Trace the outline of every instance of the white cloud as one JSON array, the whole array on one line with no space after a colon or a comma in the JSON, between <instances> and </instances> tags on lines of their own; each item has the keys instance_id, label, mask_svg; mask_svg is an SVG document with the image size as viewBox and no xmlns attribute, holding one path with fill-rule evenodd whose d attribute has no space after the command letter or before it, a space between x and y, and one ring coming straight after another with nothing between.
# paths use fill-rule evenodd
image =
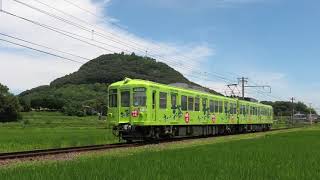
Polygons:
<instances>
[{"instance_id":1,"label":"white cloud","mask_svg":"<svg viewBox=\"0 0 320 180\"><path fill-rule=\"evenodd\" d=\"M78 67L74 63L61 60L50 57L39 57L32 55L24 54L8 53L0 52L0 82L10 87L14 91L24 90L26 88L30 88L35 87L40 85L44 85L58 77L62 76L69 72L75 71Z\"/></svg>"},{"instance_id":2,"label":"white cloud","mask_svg":"<svg viewBox=\"0 0 320 180\"><path fill-rule=\"evenodd\" d=\"M83 0L75 1L74 3L96 14L98 16L93 16L69 4L62 0L51 1L47 0L41 0L41 1L87 22L78 21L64 14L58 12L33 0L21 1L64 18L77 23L89 30L88 32L67 24L55 19L33 10L11 0L3 2L3 9L10 12L26 18L80 35L90 39L80 38L98 46L103 47L103 49L95 47L61 35L17 18L1 13L0 14L0 32L41 44L47 46L91 59L103 54L111 53L107 49L113 52L135 52L136 54L145 55L146 51L148 55L165 62L185 74L191 74L196 69L200 68L202 63L206 61L207 57L214 55L214 50L209 48L207 44L175 44L175 42L155 42L151 40L139 37L124 30L116 27L107 22L119 21L110 17L106 17L107 20L102 20L97 17L103 17L110 0L108 0L98 3L94 3L89 0ZM0 82L8 85L10 89L22 90L29 89L39 85L47 84L54 79L75 71L79 68L79 65L68 62L61 62L61 59L33 52L27 51L20 47L14 46L0 41ZM27 44L9 38L0 36L1 38L20 43ZM91 41L93 28L95 33ZM75 57L59 53L70 58ZM82 59L76 59L82 61Z\"/></svg>"}]
</instances>

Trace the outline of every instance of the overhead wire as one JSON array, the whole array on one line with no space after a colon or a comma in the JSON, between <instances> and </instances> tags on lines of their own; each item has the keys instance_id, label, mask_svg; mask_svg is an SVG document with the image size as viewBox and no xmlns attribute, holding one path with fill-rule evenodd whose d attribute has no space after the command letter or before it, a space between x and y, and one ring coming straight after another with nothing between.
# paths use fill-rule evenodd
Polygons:
<instances>
[{"instance_id":1,"label":"overhead wire","mask_svg":"<svg viewBox=\"0 0 320 180\"><path fill-rule=\"evenodd\" d=\"M6 34L0 32L0 35L11 38L17 40L27 43L40 47L55 51L57 51L57 52L65 54L79 58L89 61L91 60L91 59L84 57L74 54L63 51L56 49L43 45L36 43L26 40L19 38L18 37Z\"/></svg>"},{"instance_id":2,"label":"overhead wire","mask_svg":"<svg viewBox=\"0 0 320 180\"><path fill-rule=\"evenodd\" d=\"M92 30L84 27L85 26L80 26L77 24L71 21L65 20L66 19L60 17L53 14L27 4L22 2L18 0L12 0L33 9L48 15L64 22L72 25L88 32L92 32ZM234 81L232 80L231 80L228 78L227 78L222 75L217 74L209 72L204 72L207 73L209 75L213 76L216 78L223 80L223 81L229 83ZM180 65L181 63L182 62L178 62L170 61L166 60L165 62L174 63ZM186 65L183 66L186 66L189 70L194 71L194 67ZM42 2L38 0L33 0L35 1L42 4L48 6L46 7L50 7L49 5ZM66 15L68 14L58 9L51 6L51 8L54 8L55 10L65 14ZM70 4L70 3L79 8L82 8L74 3L69 2L71 1L64 0ZM137 50L139 49L140 52L143 51L141 48L135 48L135 47L130 46L129 47ZM43 27L49 28L48 27L56 30L56 28L51 27L47 25L43 25L42 23ZM69 14L69 16L77 19L81 21L81 19ZM14 15L14 14L4 11L4 13L6 13L10 15ZM25 20L27 19L20 16L19 18ZM102 43L104 42L95 41L94 39L95 42L103 44ZM202 73L197 72L193 72L202 75ZM59 31L64 32L66 31L60 29ZM94 44L88 44L90 45L97 46ZM106 51L112 52L112 50L108 50ZM122 49L124 51L129 52L129 51ZM83 35L81 38L85 38ZM187 74L187 76L190 76L190 74ZM41 23L40 24L34 23L35 24L40 25ZM68 34L70 34L71 33L69 31ZM72 33L71 34L75 35L76 34ZM106 44L104 45L110 45L108 44L104 43ZM184 62L184 64L188 64L186 63ZM102 49L106 50L105 48ZM93 33L96 34L96 32ZM99 36L101 35L99 34L98 34ZM73 39L75 39L74 36ZM128 45L126 45L127 46L128 48Z\"/></svg>"},{"instance_id":3,"label":"overhead wire","mask_svg":"<svg viewBox=\"0 0 320 180\"><path fill-rule=\"evenodd\" d=\"M99 16L95 13L94 13L87 9L82 7L75 3L71 2L68 0L62 0L84 11L92 15L93 16L100 18L98 19L102 19L104 20L104 18L103 18L100 16ZM220 79L225 80L227 80L224 82L228 82L233 81L229 79L218 75ZM122 28L122 27L117 25L116 23L112 23L108 21L106 22L109 23L110 23L117 26L117 27ZM256 91L260 94L261 94L265 93L261 91L262 90L258 90ZM283 99L281 98L269 95L266 95L271 97L274 98ZM230 73L230 74L234 74L238 76L239 77L238 75L234 73ZM208 73L212 74L209 72L208 72ZM39 0L35 0L37 1ZM156 43L155 45L157 45ZM215 74L214 76L216 76Z\"/></svg>"},{"instance_id":4,"label":"overhead wire","mask_svg":"<svg viewBox=\"0 0 320 180\"><path fill-rule=\"evenodd\" d=\"M0 37L0 41L6 42L14 45L22 47L35 51L43 53L49 55L57 57L63 59L77 63L82 64L84 63L76 60L75 60L59 55L49 52L38 49L28 46L18 43L13 42L8 40L2 39Z\"/></svg>"}]
</instances>

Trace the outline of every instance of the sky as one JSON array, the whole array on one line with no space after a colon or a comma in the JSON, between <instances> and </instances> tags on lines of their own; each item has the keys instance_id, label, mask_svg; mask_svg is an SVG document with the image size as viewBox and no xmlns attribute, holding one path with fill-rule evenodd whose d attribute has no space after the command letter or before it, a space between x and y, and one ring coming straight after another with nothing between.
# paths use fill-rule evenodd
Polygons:
<instances>
[{"instance_id":1,"label":"sky","mask_svg":"<svg viewBox=\"0 0 320 180\"><path fill-rule=\"evenodd\" d=\"M320 84L318 80L320 63L319 59L320 55L320 25L319 21L320 13L320 1L314 0L299 1L295 0L201 0L197 1L189 0L80 0L76 1L64 0L2 0L2 8L5 12L0 12L0 33L16 37L63 51L69 54L55 51L23 42L1 35L0 39L7 40L57 54L82 63L77 63L20 47L0 40L0 83L7 85L13 93L17 94L25 90L41 85L49 84L54 79L76 71L85 62L100 55L116 52L135 53L141 55L146 55L168 64L182 73L191 80L220 92L230 94L226 84L237 83L237 78L243 76L248 78L248 85L271 85L272 93L268 93L268 89L256 88L246 88L246 94L260 100L288 100L292 97L307 104L311 103L315 108L320 108ZM5 11L51 27L68 35L66 36L10 15ZM49 13L60 20L50 17L42 12ZM70 23L61 22L62 18ZM70 53L83 57L71 56ZM73 35L79 39L69 38Z\"/></svg>"}]
</instances>

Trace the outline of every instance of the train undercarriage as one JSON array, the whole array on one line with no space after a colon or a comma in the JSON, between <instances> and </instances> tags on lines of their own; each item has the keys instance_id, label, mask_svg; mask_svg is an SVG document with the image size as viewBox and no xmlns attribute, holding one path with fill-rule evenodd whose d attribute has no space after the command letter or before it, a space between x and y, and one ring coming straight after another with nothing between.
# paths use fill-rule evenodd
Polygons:
<instances>
[{"instance_id":1,"label":"train undercarriage","mask_svg":"<svg viewBox=\"0 0 320 180\"><path fill-rule=\"evenodd\" d=\"M241 124L219 125L203 125L173 126L134 126L127 124L123 124L113 128L114 134L119 137L119 140L123 139L129 142L134 141L152 141L157 140L174 138L191 137L205 137L221 135L236 134L255 132L267 131L271 129L271 124Z\"/></svg>"}]
</instances>

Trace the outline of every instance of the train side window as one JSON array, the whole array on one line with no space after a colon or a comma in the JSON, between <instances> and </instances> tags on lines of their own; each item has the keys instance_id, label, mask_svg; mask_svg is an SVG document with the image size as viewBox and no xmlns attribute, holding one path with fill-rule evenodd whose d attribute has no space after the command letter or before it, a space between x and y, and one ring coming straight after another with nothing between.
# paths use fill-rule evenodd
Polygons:
<instances>
[{"instance_id":1,"label":"train side window","mask_svg":"<svg viewBox=\"0 0 320 180\"><path fill-rule=\"evenodd\" d=\"M200 111L200 99L199 98L195 98L195 111Z\"/></svg>"},{"instance_id":2,"label":"train side window","mask_svg":"<svg viewBox=\"0 0 320 180\"><path fill-rule=\"evenodd\" d=\"M187 96L181 96L181 109L184 111L188 110L187 109Z\"/></svg>"},{"instance_id":3,"label":"train side window","mask_svg":"<svg viewBox=\"0 0 320 180\"><path fill-rule=\"evenodd\" d=\"M225 102L224 105L224 111L226 114L229 113L228 108L228 102Z\"/></svg>"},{"instance_id":4,"label":"train side window","mask_svg":"<svg viewBox=\"0 0 320 180\"><path fill-rule=\"evenodd\" d=\"M188 111L193 111L194 102L194 98L192 97L188 97Z\"/></svg>"},{"instance_id":5,"label":"train side window","mask_svg":"<svg viewBox=\"0 0 320 180\"><path fill-rule=\"evenodd\" d=\"M171 94L171 104L172 108L176 108L177 102L177 95L175 94Z\"/></svg>"},{"instance_id":6,"label":"train side window","mask_svg":"<svg viewBox=\"0 0 320 180\"><path fill-rule=\"evenodd\" d=\"M223 113L223 102L221 101L219 101L219 113Z\"/></svg>"},{"instance_id":7,"label":"train side window","mask_svg":"<svg viewBox=\"0 0 320 180\"><path fill-rule=\"evenodd\" d=\"M214 101L213 104L214 108L214 112L217 113L219 112L219 106L218 101Z\"/></svg>"},{"instance_id":8,"label":"train side window","mask_svg":"<svg viewBox=\"0 0 320 180\"><path fill-rule=\"evenodd\" d=\"M167 93L163 92L160 92L159 100L160 104L159 102L160 106L161 109L166 109L167 107Z\"/></svg>"},{"instance_id":9,"label":"train side window","mask_svg":"<svg viewBox=\"0 0 320 180\"><path fill-rule=\"evenodd\" d=\"M237 104L235 102L234 107L234 114L237 114Z\"/></svg>"},{"instance_id":10,"label":"train side window","mask_svg":"<svg viewBox=\"0 0 320 180\"><path fill-rule=\"evenodd\" d=\"M212 100L210 100L209 105L211 114L212 113L214 112L214 101Z\"/></svg>"},{"instance_id":11,"label":"train side window","mask_svg":"<svg viewBox=\"0 0 320 180\"><path fill-rule=\"evenodd\" d=\"M236 105L237 104L233 103L231 105L231 114L236 114Z\"/></svg>"},{"instance_id":12,"label":"train side window","mask_svg":"<svg viewBox=\"0 0 320 180\"><path fill-rule=\"evenodd\" d=\"M130 91L122 91L121 94L121 107L130 107Z\"/></svg>"},{"instance_id":13,"label":"train side window","mask_svg":"<svg viewBox=\"0 0 320 180\"><path fill-rule=\"evenodd\" d=\"M207 99L205 98L202 99L202 104L203 110L204 112L207 108Z\"/></svg>"}]
</instances>

